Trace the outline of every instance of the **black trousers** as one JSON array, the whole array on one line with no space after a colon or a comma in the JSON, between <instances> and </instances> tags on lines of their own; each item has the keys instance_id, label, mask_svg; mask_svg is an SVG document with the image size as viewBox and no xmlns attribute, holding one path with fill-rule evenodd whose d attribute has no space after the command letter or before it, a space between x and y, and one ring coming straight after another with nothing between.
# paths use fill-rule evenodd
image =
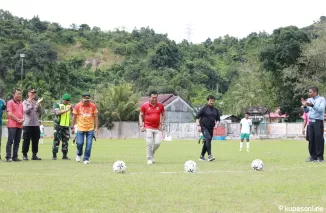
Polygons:
<instances>
[{"instance_id":1,"label":"black trousers","mask_svg":"<svg viewBox=\"0 0 326 213\"><path fill-rule=\"evenodd\" d=\"M38 152L38 147L40 136L40 130L39 126L27 126L23 127L23 141L22 152L24 156L26 156L29 150L30 144L30 140L32 140L32 149L33 155L36 155Z\"/></svg>"},{"instance_id":2,"label":"black trousers","mask_svg":"<svg viewBox=\"0 0 326 213\"><path fill-rule=\"evenodd\" d=\"M202 132L204 139L204 143L202 149L201 155L204 156L207 151L208 155L211 155L211 143L213 135L213 128L208 128L204 126L200 127L202 128Z\"/></svg>"},{"instance_id":3,"label":"black trousers","mask_svg":"<svg viewBox=\"0 0 326 213\"><path fill-rule=\"evenodd\" d=\"M18 155L18 151L21 137L22 132L22 128L8 128L8 138L6 146L6 159L12 159L10 158L17 159Z\"/></svg>"},{"instance_id":4,"label":"black trousers","mask_svg":"<svg viewBox=\"0 0 326 213\"><path fill-rule=\"evenodd\" d=\"M316 120L313 122L310 121L308 128L309 128L308 134L309 132L309 151L311 158L315 160L318 159L324 159L324 136L323 138L324 130L324 121L322 120Z\"/></svg>"},{"instance_id":5,"label":"black trousers","mask_svg":"<svg viewBox=\"0 0 326 213\"><path fill-rule=\"evenodd\" d=\"M307 125L306 130L306 139L309 143L309 125Z\"/></svg>"}]
</instances>

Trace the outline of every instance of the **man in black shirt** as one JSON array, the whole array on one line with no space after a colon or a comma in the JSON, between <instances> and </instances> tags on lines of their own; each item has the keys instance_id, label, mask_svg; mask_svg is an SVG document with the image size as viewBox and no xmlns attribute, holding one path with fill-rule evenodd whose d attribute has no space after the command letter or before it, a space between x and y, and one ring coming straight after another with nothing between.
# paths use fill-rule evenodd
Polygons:
<instances>
[{"instance_id":1,"label":"man in black shirt","mask_svg":"<svg viewBox=\"0 0 326 213\"><path fill-rule=\"evenodd\" d=\"M220 119L219 111L214 107L215 97L211 95L210 94L207 98L208 103L197 113L196 118L196 123L198 128L198 132L202 132L202 133L204 137L204 142L200 158L200 160L206 160L204 156L205 156L206 152L208 153L208 161L213 161L216 159L212 156L211 151L211 143L213 135L213 130L215 126L219 123Z\"/></svg>"}]
</instances>

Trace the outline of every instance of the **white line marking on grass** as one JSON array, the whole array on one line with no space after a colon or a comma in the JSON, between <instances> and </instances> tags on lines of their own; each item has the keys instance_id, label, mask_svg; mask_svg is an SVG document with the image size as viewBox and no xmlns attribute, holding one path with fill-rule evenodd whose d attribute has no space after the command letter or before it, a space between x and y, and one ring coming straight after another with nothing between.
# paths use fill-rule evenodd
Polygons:
<instances>
[{"instance_id":1,"label":"white line marking on grass","mask_svg":"<svg viewBox=\"0 0 326 213\"><path fill-rule=\"evenodd\" d=\"M253 170L232 170L234 171L230 170L219 170L215 171L199 171L195 173L204 173L202 174L211 173L239 173L251 171Z\"/></svg>"},{"instance_id":2,"label":"white line marking on grass","mask_svg":"<svg viewBox=\"0 0 326 213\"><path fill-rule=\"evenodd\" d=\"M251 172L254 170L250 169L252 170L224 170L206 171L198 171L194 173L197 173L202 174L219 173L238 173L247 172ZM174 174L187 173L183 171L175 172L170 172L166 171L168 172L134 172L128 173L132 175L143 174ZM286 170L296 169L313 168L321 167L325 167L326 165L316 165L314 166L298 167L280 168L269 170L268 171Z\"/></svg>"},{"instance_id":3,"label":"white line marking on grass","mask_svg":"<svg viewBox=\"0 0 326 213\"><path fill-rule=\"evenodd\" d=\"M312 166L300 167L296 167L284 168L280 168L276 170L284 170L297 169L310 168L323 167L326 165L316 165Z\"/></svg>"}]
</instances>

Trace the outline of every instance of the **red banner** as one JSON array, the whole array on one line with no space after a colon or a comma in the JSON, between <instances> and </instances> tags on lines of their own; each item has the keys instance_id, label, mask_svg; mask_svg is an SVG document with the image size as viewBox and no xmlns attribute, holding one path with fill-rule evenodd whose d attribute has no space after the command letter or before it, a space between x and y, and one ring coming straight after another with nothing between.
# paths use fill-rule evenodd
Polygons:
<instances>
[{"instance_id":1,"label":"red banner","mask_svg":"<svg viewBox=\"0 0 326 213\"><path fill-rule=\"evenodd\" d=\"M216 126L218 127L214 128L213 132L213 136L225 136L225 127L221 126Z\"/></svg>"}]
</instances>

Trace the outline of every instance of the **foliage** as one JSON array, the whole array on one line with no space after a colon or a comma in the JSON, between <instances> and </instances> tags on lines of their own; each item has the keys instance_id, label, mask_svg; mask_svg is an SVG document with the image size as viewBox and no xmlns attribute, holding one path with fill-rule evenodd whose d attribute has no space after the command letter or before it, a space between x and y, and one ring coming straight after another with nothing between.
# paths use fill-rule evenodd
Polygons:
<instances>
[{"instance_id":1,"label":"foliage","mask_svg":"<svg viewBox=\"0 0 326 213\"><path fill-rule=\"evenodd\" d=\"M139 93L134 93L131 84L124 83L118 86L112 86L109 88L103 88L103 87L99 89L98 100L97 104L99 108L99 118L101 125L106 127L110 129L113 127L113 121L133 121L137 120L139 106L138 108L138 101L140 97Z\"/></svg>"},{"instance_id":2,"label":"foliage","mask_svg":"<svg viewBox=\"0 0 326 213\"><path fill-rule=\"evenodd\" d=\"M304 90L295 90L298 81L300 81L302 74L294 68L302 54L302 50L301 45L311 42L306 31L301 30L293 26L289 27L281 28L274 30L273 34L268 46L260 52L260 59L263 63L264 68L268 71L272 73L272 84L275 89L277 101L282 114L287 114L289 117L289 121L295 121L299 115L300 109L300 97L302 97ZM294 76L290 74L294 72Z\"/></svg>"},{"instance_id":3,"label":"foliage","mask_svg":"<svg viewBox=\"0 0 326 213\"><path fill-rule=\"evenodd\" d=\"M113 31L103 31L98 27L91 28L88 24L79 25L71 24L70 28L62 28L60 24L42 21L37 15L30 20L14 16L8 11L0 10L0 77L2 81L0 87L5 89L5 97L9 97L12 87L22 87L25 96L27 88L34 87L39 91L38 95L46 98L45 107L49 107L65 93L71 93L73 102L79 101L80 94L85 91L94 91L100 84L102 88L101 92L124 82L131 84L133 93L143 95L153 88L162 93L170 93L178 95L196 107L201 104L205 103L205 97L209 94L215 95L219 101L218 106L230 113L237 114L243 111L244 107L254 104L261 104L271 108L280 107L282 113L289 114L292 120L297 117L297 110L300 105L298 98L302 96L309 85L318 85L324 90L326 78L323 66L323 54L313 54L321 51L325 44L325 18L304 29L299 29L294 26L285 27L277 29L270 35L265 32L253 33L244 38L240 39L227 35L213 39L209 38L200 44L193 44L185 40L180 43L176 43L165 34L159 34L147 27L138 29L128 32L123 29L117 29ZM303 79L302 73L312 73L314 77ZM21 52L26 55L23 62L20 58ZM104 124L117 118L110 117ZM250 85L246 83L250 79Z\"/></svg>"}]
</instances>

